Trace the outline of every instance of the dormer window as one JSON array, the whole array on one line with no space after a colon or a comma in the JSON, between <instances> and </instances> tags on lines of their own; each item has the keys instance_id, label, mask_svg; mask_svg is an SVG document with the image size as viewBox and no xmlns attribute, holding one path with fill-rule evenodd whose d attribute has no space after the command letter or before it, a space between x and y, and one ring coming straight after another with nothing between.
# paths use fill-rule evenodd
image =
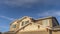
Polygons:
<instances>
[{"instance_id":1,"label":"dormer window","mask_svg":"<svg viewBox=\"0 0 60 34\"><path fill-rule=\"evenodd\" d=\"M29 21L25 21L25 24L29 23Z\"/></svg>"},{"instance_id":2,"label":"dormer window","mask_svg":"<svg viewBox=\"0 0 60 34\"><path fill-rule=\"evenodd\" d=\"M16 28L16 24L11 27Z\"/></svg>"},{"instance_id":3,"label":"dormer window","mask_svg":"<svg viewBox=\"0 0 60 34\"><path fill-rule=\"evenodd\" d=\"M21 25L22 26L23 26L29 23L29 21L23 21Z\"/></svg>"},{"instance_id":4,"label":"dormer window","mask_svg":"<svg viewBox=\"0 0 60 34\"><path fill-rule=\"evenodd\" d=\"M24 20L21 25L22 27L24 24Z\"/></svg>"}]
</instances>

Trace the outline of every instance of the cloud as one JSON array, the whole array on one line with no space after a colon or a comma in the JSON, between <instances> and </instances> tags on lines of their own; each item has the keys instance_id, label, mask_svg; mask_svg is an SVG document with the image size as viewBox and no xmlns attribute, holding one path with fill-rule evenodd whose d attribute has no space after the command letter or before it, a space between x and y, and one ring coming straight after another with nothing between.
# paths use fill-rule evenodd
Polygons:
<instances>
[{"instance_id":1,"label":"cloud","mask_svg":"<svg viewBox=\"0 0 60 34\"><path fill-rule=\"evenodd\" d=\"M9 20L14 20L14 18L12 18L4 16L0 16L0 18L3 18Z\"/></svg>"},{"instance_id":2,"label":"cloud","mask_svg":"<svg viewBox=\"0 0 60 34\"><path fill-rule=\"evenodd\" d=\"M60 11L54 10L50 10L48 11L44 11L41 13L36 14L39 16L45 17L43 16L60 16Z\"/></svg>"},{"instance_id":3,"label":"cloud","mask_svg":"<svg viewBox=\"0 0 60 34\"><path fill-rule=\"evenodd\" d=\"M5 4L9 6L14 6L12 7L17 6L26 6L34 4L39 2L39 0L0 0L0 4Z\"/></svg>"},{"instance_id":4,"label":"cloud","mask_svg":"<svg viewBox=\"0 0 60 34\"><path fill-rule=\"evenodd\" d=\"M60 1L59 3L60 0L0 0L0 4L7 4L5 5L16 7L17 6L30 7L31 7L35 4L38 5L36 4L41 5L52 5L59 6L60 4L59 5Z\"/></svg>"}]
</instances>

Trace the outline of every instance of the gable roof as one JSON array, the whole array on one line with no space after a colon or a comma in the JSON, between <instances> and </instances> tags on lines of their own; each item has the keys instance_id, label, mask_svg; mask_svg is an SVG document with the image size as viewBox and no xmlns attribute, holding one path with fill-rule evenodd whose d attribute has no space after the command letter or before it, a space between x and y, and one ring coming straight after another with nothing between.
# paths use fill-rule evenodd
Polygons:
<instances>
[{"instance_id":1,"label":"gable roof","mask_svg":"<svg viewBox=\"0 0 60 34\"><path fill-rule=\"evenodd\" d=\"M10 23L10 25L19 20L17 19L16 19Z\"/></svg>"},{"instance_id":2,"label":"gable roof","mask_svg":"<svg viewBox=\"0 0 60 34\"><path fill-rule=\"evenodd\" d=\"M51 18L56 20L57 24L59 25L59 24L56 18L52 16L42 18L36 19L32 19L34 18L27 16L25 16L19 19L14 20L10 25L13 23L17 21L18 22L22 21L23 19L28 18L32 20L33 21L35 21L47 19L51 19Z\"/></svg>"},{"instance_id":3,"label":"gable roof","mask_svg":"<svg viewBox=\"0 0 60 34\"><path fill-rule=\"evenodd\" d=\"M28 18L32 20L33 20L33 18L28 16L25 16L19 19L14 20L10 25L17 21L17 23L21 21L26 18Z\"/></svg>"},{"instance_id":4,"label":"gable roof","mask_svg":"<svg viewBox=\"0 0 60 34\"><path fill-rule=\"evenodd\" d=\"M56 18L52 16L48 16L48 17L39 18L36 20L42 20L47 19Z\"/></svg>"},{"instance_id":5,"label":"gable roof","mask_svg":"<svg viewBox=\"0 0 60 34\"><path fill-rule=\"evenodd\" d=\"M60 32L60 26L54 26L56 27L51 27L50 31L51 30L55 31L53 30L59 30Z\"/></svg>"}]
</instances>

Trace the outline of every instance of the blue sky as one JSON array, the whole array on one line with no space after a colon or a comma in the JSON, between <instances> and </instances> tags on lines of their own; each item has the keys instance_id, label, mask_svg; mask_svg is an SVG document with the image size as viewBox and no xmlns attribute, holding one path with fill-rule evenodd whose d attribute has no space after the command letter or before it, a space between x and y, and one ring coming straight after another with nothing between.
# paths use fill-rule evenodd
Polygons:
<instances>
[{"instance_id":1,"label":"blue sky","mask_svg":"<svg viewBox=\"0 0 60 34\"><path fill-rule=\"evenodd\" d=\"M30 16L34 18L39 18L48 16L52 16L56 17L60 24L60 0L0 0L0 31L3 32L10 30L9 29L9 24L14 20L22 17L23 16Z\"/></svg>"}]
</instances>

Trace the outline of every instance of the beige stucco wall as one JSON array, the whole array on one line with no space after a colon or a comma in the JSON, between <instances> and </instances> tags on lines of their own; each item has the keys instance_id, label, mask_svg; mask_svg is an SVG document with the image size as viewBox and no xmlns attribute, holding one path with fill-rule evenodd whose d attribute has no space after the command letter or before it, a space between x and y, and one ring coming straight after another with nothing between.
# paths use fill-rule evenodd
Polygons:
<instances>
[{"instance_id":1,"label":"beige stucco wall","mask_svg":"<svg viewBox=\"0 0 60 34\"><path fill-rule=\"evenodd\" d=\"M56 30L57 31L52 31L51 30L52 34L60 34L60 31Z\"/></svg>"},{"instance_id":2,"label":"beige stucco wall","mask_svg":"<svg viewBox=\"0 0 60 34\"><path fill-rule=\"evenodd\" d=\"M46 31L30 31L26 32L19 32L15 34L50 34Z\"/></svg>"},{"instance_id":3,"label":"beige stucco wall","mask_svg":"<svg viewBox=\"0 0 60 34\"><path fill-rule=\"evenodd\" d=\"M11 24L10 27L10 31L14 31L24 26L21 26L22 21L27 21L28 19L30 23L32 21L28 18L24 18L24 19L18 22L18 20L14 21L15 22ZM11 27L14 25L15 25L16 23L16 28Z\"/></svg>"},{"instance_id":4,"label":"beige stucco wall","mask_svg":"<svg viewBox=\"0 0 60 34\"><path fill-rule=\"evenodd\" d=\"M24 31L37 31L38 30L42 31L46 31L46 28L40 27L40 26L41 25L37 24L31 23L33 24L30 24L21 30L19 30L23 32ZM38 27L39 26L39 29Z\"/></svg>"},{"instance_id":5,"label":"beige stucco wall","mask_svg":"<svg viewBox=\"0 0 60 34\"><path fill-rule=\"evenodd\" d=\"M37 25L32 24L28 25L27 27L25 27L23 31L27 31L36 30L38 29Z\"/></svg>"},{"instance_id":6,"label":"beige stucco wall","mask_svg":"<svg viewBox=\"0 0 60 34\"><path fill-rule=\"evenodd\" d=\"M19 29L19 22L18 24L16 20L15 22L10 25L10 31L14 31L18 29ZM13 28L13 24L14 26L16 23L16 28Z\"/></svg>"},{"instance_id":7,"label":"beige stucco wall","mask_svg":"<svg viewBox=\"0 0 60 34\"><path fill-rule=\"evenodd\" d=\"M48 26L51 27L52 27L52 19L42 19L36 22L37 23L41 25L44 25L42 23L46 21L43 20L47 20Z\"/></svg>"},{"instance_id":8,"label":"beige stucco wall","mask_svg":"<svg viewBox=\"0 0 60 34\"><path fill-rule=\"evenodd\" d=\"M49 19L50 28L51 27L53 27L52 20L53 19Z\"/></svg>"}]
</instances>

